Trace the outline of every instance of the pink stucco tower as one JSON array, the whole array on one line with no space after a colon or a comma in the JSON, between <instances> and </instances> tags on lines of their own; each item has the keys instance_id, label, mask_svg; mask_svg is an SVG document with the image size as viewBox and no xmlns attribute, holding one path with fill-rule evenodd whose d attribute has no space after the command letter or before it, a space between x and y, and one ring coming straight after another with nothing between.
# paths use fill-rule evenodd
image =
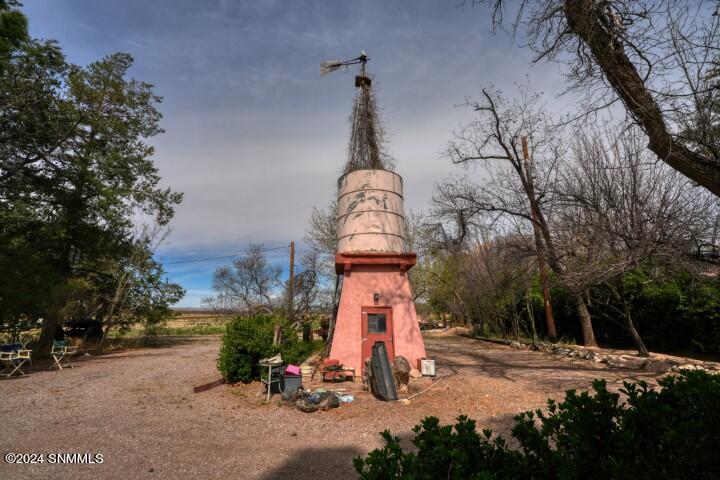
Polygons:
<instances>
[{"instance_id":1,"label":"pink stucco tower","mask_svg":"<svg viewBox=\"0 0 720 480\"><path fill-rule=\"evenodd\" d=\"M330 353L330 358L337 359L343 364L355 368L356 375L360 374L375 342L385 341L389 357L404 356L414 368L426 354L419 326L407 273L416 264L416 253L406 252L403 201L403 180L397 173L380 169L360 169L344 174L338 181L338 244L335 263L337 275L342 275L342 286Z\"/></svg>"}]
</instances>

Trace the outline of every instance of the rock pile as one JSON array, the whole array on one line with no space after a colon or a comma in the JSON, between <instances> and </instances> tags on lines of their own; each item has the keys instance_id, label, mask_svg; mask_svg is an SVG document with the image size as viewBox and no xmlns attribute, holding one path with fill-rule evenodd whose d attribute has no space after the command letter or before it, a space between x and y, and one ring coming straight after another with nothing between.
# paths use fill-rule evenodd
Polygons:
<instances>
[{"instance_id":1,"label":"rock pile","mask_svg":"<svg viewBox=\"0 0 720 480\"><path fill-rule=\"evenodd\" d=\"M578 359L606 365L610 368L641 370L662 373L671 371L676 372L682 370L702 370L712 373L720 373L720 363L695 360L679 357L673 357L655 354L645 357L634 355L609 353L589 348L579 346L556 344L545 342L539 342L528 344L517 341L498 342L517 349L527 349L544 352L563 357Z\"/></svg>"}]
</instances>

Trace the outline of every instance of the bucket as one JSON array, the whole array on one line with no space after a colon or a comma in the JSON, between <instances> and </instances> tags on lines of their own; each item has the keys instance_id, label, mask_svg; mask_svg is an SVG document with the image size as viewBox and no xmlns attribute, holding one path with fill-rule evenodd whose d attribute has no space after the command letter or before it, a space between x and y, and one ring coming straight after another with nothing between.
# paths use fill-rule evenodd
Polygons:
<instances>
[{"instance_id":1,"label":"bucket","mask_svg":"<svg viewBox=\"0 0 720 480\"><path fill-rule=\"evenodd\" d=\"M427 376L434 377L436 374L435 363L434 359L423 358L419 360L420 364L420 370L423 376Z\"/></svg>"},{"instance_id":2,"label":"bucket","mask_svg":"<svg viewBox=\"0 0 720 480\"><path fill-rule=\"evenodd\" d=\"M281 392L285 395L295 393L302 385L302 377L299 375L283 374L280 379L280 388Z\"/></svg>"}]
</instances>

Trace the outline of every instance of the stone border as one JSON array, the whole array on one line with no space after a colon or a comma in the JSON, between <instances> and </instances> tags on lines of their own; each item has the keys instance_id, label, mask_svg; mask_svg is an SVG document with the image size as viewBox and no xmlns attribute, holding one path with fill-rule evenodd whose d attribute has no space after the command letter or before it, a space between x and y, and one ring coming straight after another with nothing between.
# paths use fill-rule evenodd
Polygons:
<instances>
[{"instance_id":1,"label":"stone border","mask_svg":"<svg viewBox=\"0 0 720 480\"><path fill-rule=\"evenodd\" d=\"M690 359L685 357L676 357L662 354L652 353L647 357L642 357L638 355L606 353L602 349L544 342L533 343L502 339L482 337L471 337L482 341L504 345L518 349L525 349L542 352L562 357L572 358L606 365L610 368L641 370L659 373L674 372L681 370L702 370L712 373L720 373L720 363Z\"/></svg>"}]
</instances>

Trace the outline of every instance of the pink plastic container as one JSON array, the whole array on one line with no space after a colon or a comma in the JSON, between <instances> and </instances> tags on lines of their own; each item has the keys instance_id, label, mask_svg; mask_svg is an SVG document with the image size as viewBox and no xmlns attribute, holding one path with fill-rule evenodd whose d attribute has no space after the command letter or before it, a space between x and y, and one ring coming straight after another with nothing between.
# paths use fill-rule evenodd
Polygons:
<instances>
[{"instance_id":1,"label":"pink plastic container","mask_svg":"<svg viewBox=\"0 0 720 480\"><path fill-rule=\"evenodd\" d=\"M300 375L301 373L300 367L293 365L288 365L285 370L286 375L287 374L296 375Z\"/></svg>"}]
</instances>

